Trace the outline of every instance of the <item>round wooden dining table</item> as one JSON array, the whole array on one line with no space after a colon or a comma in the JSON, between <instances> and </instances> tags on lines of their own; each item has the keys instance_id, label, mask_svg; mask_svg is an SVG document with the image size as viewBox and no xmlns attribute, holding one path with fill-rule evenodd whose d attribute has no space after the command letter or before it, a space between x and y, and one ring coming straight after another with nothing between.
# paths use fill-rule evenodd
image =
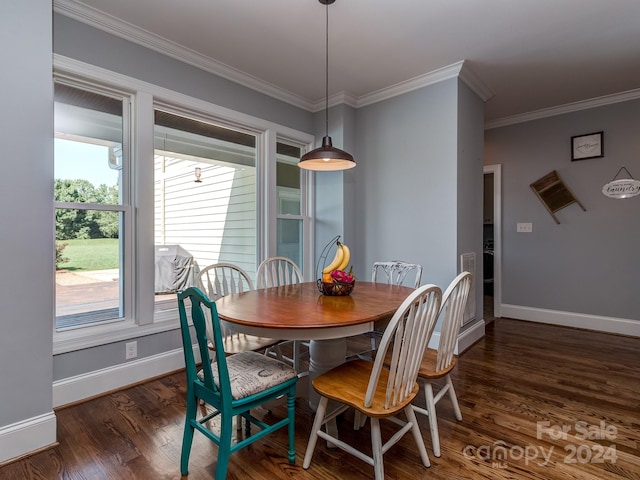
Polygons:
<instances>
[{"instance_id":1,"label":"round wooden dining table","mask_svg":"<svg viewBox=\"0 0 640 480\"><path fill-rule=\"evenodd\" d=\"M315 282L309 282L285 286L253 290L241 293L228 295L216 300L218 314L221 319L234 324L234 329L242 333L285 340L310 340L309 376L311 381L320 374L344 362L346 357L346 338L367 332L386 325L400 305L414 289L409 287L357 281L353 292L346 296L327 296L320 293ZM311 388L308 396L313 407L317 404L317 398Z\"/></svg>"}]
</instances>

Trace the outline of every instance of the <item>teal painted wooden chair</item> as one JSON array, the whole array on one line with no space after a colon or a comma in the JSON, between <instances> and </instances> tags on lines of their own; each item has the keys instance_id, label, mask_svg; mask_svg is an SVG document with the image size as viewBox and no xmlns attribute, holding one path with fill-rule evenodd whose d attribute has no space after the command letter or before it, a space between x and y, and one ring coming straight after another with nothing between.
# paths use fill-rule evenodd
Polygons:
<instances>
[{"instance_id":1,"label":"teal painted wooden chair","mask_svg":"<svg viewBox=\"0 0 640 480\"><path fill-rule=\"evenodd\" d=\"M195 429L199 431L218 446L218 455L215 478L219 480L226 478L230 455L240 449L283 427L288 427L288 459L291 464L295 463L294 433L296 374L292 367L283 362L252 351L248 351L226 356L223 345L224 340L215 304L196 287L191 287L177 294L187 380L186 416L180 467L182 475L187 475L189 458ZM286 395L287 403L287 417L270 425L251 415L250 410L269 401ZM237 414L245 419L245 437L233 445L232 439L234 430L233 419ZM190 320L194 327L198 350L202 360L202 369L197 369L190 329ZM200 400L214 408L213 413L198 416L198 405ZM213 338L207 338L207 315L211 319ZM251 425L259 427L256 433L251 432ZM209 341L216 346L212 351L209 347ZM205 310L211 314L205 315Z\"/></svg>"}]
</instances>

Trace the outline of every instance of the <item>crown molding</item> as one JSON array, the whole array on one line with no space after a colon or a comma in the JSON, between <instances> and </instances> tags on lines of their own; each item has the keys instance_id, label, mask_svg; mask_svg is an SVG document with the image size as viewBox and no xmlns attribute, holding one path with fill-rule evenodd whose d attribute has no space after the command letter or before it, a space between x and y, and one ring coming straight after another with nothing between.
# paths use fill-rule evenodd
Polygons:
<instances>
[{"instance_id":1,"label":"crown molding","mask_svg":"<svg viewBox=\"0 0 640 480\"><path fill-rule=\"evenodd\" d=\"M484 103L496 94L470 69L468 62L464 61L459 76L460 78Z\"/></svg>"},{"instance_id":2,"label":"crown molding","mask_svg":"<svg viewBox=\"0 0 640 480\"><path fill-rule=\"evenodd\" d=\"M361 107L369 105L397 96L452 78L458 77L462 68L464 62L461 61L456 63L413 78L383 89L378 90L368 94L358 97L357 102L357 107Z\"/></svg>"},{"instance_id":3,"label":"crown molding","mask_svg":"<svg viewBox=\"0 0 640 480\"><path fill-rule=\"evenodd\" d=\"M354 108L357 108L357 97L348 93L349 92L342 92L336 96L335 100Z\"/></svg>"},{"instance_id":4,"label":"crown molding","mask_svg":"<svg viewBox=\"0 0 640 480\"><path fill-rule=\"evenodd\" d=\"M340 92L330 96L327 102L323 99L315 101L311 109L313 113L324 111L326 106L326 103L328 103L328 107L332 107L344 104L354 108L358 108L358 98L346 92Z\"/></svg>"},{"instance_id":5,"label":"crown molding","mask_svg":"<svg viewBox=\"0 0 640 480\"><path fill-rule=\"evenodd\" d=\"M55 12L108 33L132 42L261 93L310 112L322 111L325 107L325 100L312 101L287 91L279 87L194 51L93 8L80 3L75 0L53 0L53 8ZM346 92L341 92L329 97L329 106L345 104L354 108L362 107L449 79L458 77L485 102L495 93L477 77L464 60L453 64L382 89L357 97ZM486 130L510 125L640 98L640 89L637 89L520 114L490 121L485 124Z\"/></svg>"},{"instance_id":6,"label":"crown molding","mask_svg":"<svg viewBox=\"0 0 640 480\"><path fill-rule=\"evenodd\" d=\"M459 78L470 88L485 102L494 95L490 88L483 83L471 70L467 61L463 60L453 64L413 78L399 83L387 88L382 89L360 97L357 100L357 107L361 107L410 92L410 91L418 89L453 78Z\"/></svg>"},{"instance_id":7,"label":"crown molding","mask_svg":"<svg viewBox=\"0 0 640 480\"><path fill-rule=\"evenodd\" d=\"M539 110L486 122L485 126L485 130L517 124L578 111L639 99L640 97L640 89L635 89L627 91L593 98Z\"/></svg>"},{"instance_id":8,"label":"crown molding","mask_svg":"<svg viewBox=\"0 0 640 480\"><path fill-rule=\"evenodd\" d=\"M73 0L54 0L53 5L54 12L175 59L292 105L311 112L322 111L325 107L325 100L312 101L287 91L279 87L194 51L101 11ZM343 91L329 97L329 106L344 104L356 108L374 103L451 78L459 76L464 62L460 61L454 64L377 91L358 97ZM488 90L466 67L461 78L484 100Z\"/></svg>"},{"instance_id":9,"label":"crown molding","mask_svg":"<svg viewBox=\"0 0 640 480\"><path fill-rule=\"evenodd\" d=\"M272 84L189 49L178 44L93 8L79 3L74 0L53 0L53 11L108 33L114 35L198 68L300 108L312 111L314 103Z\"/></svg>"}]
</instances>

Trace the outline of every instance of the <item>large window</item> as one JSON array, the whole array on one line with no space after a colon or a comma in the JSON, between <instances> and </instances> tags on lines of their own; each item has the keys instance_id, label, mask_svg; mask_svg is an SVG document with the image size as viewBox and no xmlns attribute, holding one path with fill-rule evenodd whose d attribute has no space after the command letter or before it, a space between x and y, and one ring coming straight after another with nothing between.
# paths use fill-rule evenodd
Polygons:
<instances>
[{"instance_id":1,"label":"large window","mask_svg":"<svg viewBox=\"0 0 640 480\"><path fill-rule=\"evenodd\" d=\"M176 328L178 320L175 291L194 283L198 270L211 263L226 262L241 266L253 279L259 262L268 256L283 255L295 261L305 272L310 272L313 255L309 193L310 174L296 167L300 154L313 138L309 135L142 82L80 64L58 64L54 84L55 118L55 199L56 276L54 352L58 353Z\"/></svg>"},{"instance_id":2,"label":"large window","mask_svg":"<svg viewBox=\"0 0 640 480\"><path fill-rule=\"evenodd\" d=\"M130 212L127 191L123 183L123 168L126 164L123 128L128 110L128 98L97 91L92 91L57 83L55 87L54 192L56 255L56 328L62 329L96 323L122 320L125 316L125 287L123 279L123 234Z\"/></svg>"}]
</instances>

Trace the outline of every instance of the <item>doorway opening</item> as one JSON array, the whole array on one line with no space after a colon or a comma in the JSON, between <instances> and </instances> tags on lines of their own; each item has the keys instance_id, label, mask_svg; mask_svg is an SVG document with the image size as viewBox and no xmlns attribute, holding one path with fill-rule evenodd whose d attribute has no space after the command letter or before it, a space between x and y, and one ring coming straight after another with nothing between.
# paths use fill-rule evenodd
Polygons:
<instances>
[{"instance_id":1,"label":"doorway opening","mask_svg":"<svg viewBox=\"0 0 640 480\"><path fill-rule=\"evenodd\" d=\"M484 167L483 238L483 312L485 323L488 324L500 316L500 301L501 286L500 282L501 236L501 165L490 165Z\"/></svg>"}]
</instances>

